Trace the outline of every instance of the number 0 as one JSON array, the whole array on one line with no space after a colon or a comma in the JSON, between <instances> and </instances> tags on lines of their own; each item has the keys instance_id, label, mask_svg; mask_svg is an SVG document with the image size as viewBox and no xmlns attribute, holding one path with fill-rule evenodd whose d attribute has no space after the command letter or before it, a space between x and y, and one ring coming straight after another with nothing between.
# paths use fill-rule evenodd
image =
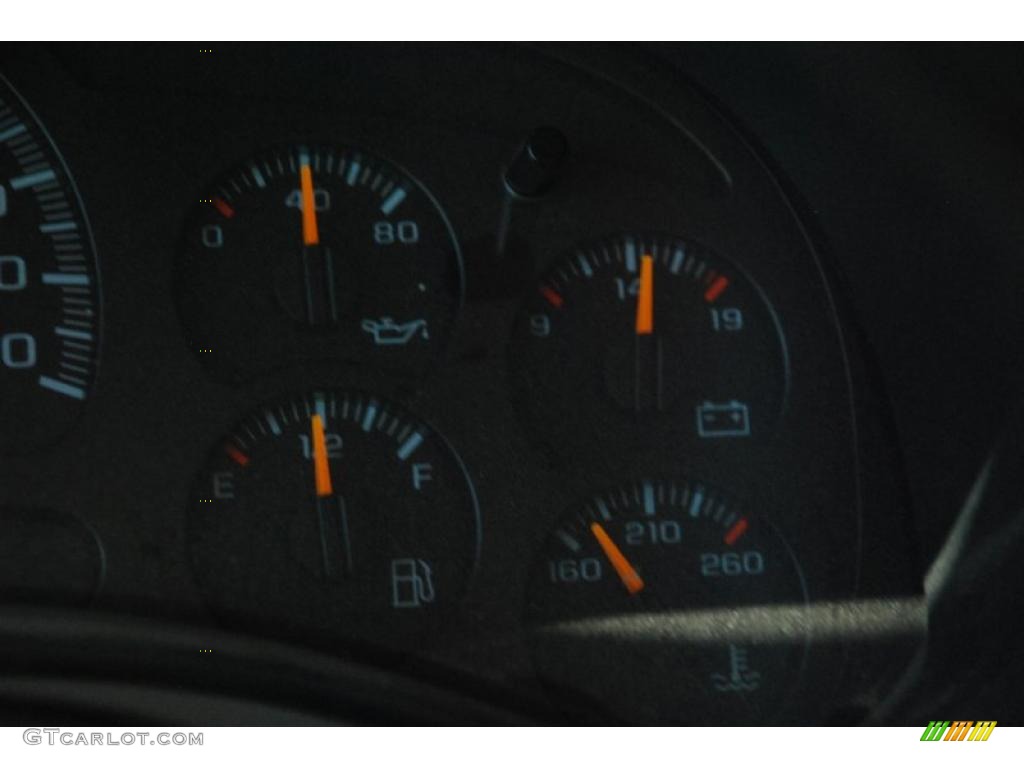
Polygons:
<instances>
[{"instance_id":1,"label":"number 0","mask_svg":"<svg viewBox=\"0 0 1024 768\"><path fill-rule=\"evenodd\" d=\"M16 291L24 289L27 284L27 268L24 259L18 256L0 256L0 291Z\"/></svg>"},{"instance_id":2,"label":"number 0","mask_svg":"<svg viewBox=\"0 0 1024 768\"><path fill-rule=\"evenodd\" d=\"M37 357L36 352L36 343L33 336L27 333L10 333L0 337L0 361L4 366L14 369L23 369L35 367Z\"/></svg>"},{"instance_id":3,"label":"number 0","mask_svg":"<svg viewBox=\"0 0 1024 768\"><path fill-rule=\"evenodd\" d=\"M203 245L209 248L220 248L223 244L223 232L220 226L216 225L205 225L201 232Z\"/></svg>"}]
</instances>

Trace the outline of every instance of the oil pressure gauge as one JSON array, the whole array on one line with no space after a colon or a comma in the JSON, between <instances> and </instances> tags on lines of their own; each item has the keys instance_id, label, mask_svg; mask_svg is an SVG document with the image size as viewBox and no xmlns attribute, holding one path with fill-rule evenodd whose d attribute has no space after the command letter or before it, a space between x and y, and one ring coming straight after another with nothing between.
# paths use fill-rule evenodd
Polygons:
<instances>
[{"instance_id":1,"label":"oil pressure gauge","mask_svg":"<svg viewBox=\"0 0 1024 768\"><path fill-rule=\"evenodd\" d=\"M552 446L579 461L601 451L622 455L652 448L684 453L749 442L770 435L785 402L788 366L782 333L772 308L757 286L738 268L697 243L679 238L628 234L577 247L557 261L525 303L511 348L511 366L520 398L537 434L546 436ZM585 418L565 418L565 414L582 414Z\"/></svg>"},{"instance_id":2,"label":"oil pressure gauge","mask_svg":"<svg viewBox=\"0 0 1024 768\"><path fill-rule=\"evenodd\" d=\"M463 278L460 249L445 214L430 192L410 175L387 161L351 148L294 146L268 151L249 160L209 188L195 205L187 226L178 272L179 307L192 345L213 371L233 379L272 368L317 359L357 362L369 360L387 369L417 370L440 353L462 298Z\"/></svg>"}]
</instances>

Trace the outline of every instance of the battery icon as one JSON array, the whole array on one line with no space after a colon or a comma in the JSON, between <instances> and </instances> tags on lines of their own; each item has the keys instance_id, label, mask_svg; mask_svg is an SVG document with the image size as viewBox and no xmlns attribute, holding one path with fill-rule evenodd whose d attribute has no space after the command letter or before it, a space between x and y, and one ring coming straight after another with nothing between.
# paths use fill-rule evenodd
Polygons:
<instances>
[{"instance_id":1,"label":"battery icon","mask_svg":"<svg viewBox=\"0 0 1024 768\"><path fill-rule=\"evenodd\" d=\"M745 437L750 436L749 410L747 405L735 400L719 403L705 401L696 407L696 418L698 435L703 438L736 437Z\"/></svg>"}]
</instances>

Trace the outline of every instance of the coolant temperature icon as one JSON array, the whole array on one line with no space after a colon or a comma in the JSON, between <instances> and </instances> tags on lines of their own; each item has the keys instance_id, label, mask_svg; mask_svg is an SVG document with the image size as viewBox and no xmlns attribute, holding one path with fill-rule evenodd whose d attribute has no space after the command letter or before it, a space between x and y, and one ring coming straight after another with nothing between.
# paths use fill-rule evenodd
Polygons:
<instances>
[{"instance_id":1,"label":"coolant temperature icon","mask_svg":"<svg viewBox=\"0 0 1024 768\"><path fill-rule=\"evenodd\" d=\"M748 666L747 649L731 644L729 644L729 674L717 673L711 674L711 680L716 690L723 692L748 692L756 690L760 687L761 674L752 670Z\"/></svg>"}]
</instances>

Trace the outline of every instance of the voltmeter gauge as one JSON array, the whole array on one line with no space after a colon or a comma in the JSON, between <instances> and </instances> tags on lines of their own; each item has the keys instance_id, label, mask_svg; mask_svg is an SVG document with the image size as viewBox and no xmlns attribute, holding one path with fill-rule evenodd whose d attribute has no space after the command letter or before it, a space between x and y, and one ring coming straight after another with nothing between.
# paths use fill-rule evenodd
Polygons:
<instances>
[{"instance_id":1,"label":"voltmeter gauge","mask_svg":"<svg viewBox=\"0 0 1024 768\"><path fill-rule=\"evenodd\" d=\"M368 394L325 390L266 405L240 423L216 448L198 480L189 515L190 542L197 575L214 610L229 621L288 635L340 639L398 649L406 647L458 602L476 566L480 539L480 517L473 485L459 457L438 432L397 405Z\"/></svg>"},{"instance_id":2,"label":"voltmeter gauge","mask_svg":"<svg viewBox=\"0 0 1024 768\"><path fill-rule=\"evenodd\" d=\"M43 125L10 85L0 76L0 393L0 451L48 443L69 429L89 395L95 380L101 331L100 288L96 254L84 208L69 171Z\"/></svg>"},{"instance_id":3,"label":"voltmeter gauge","mask_svg":"<svg viewBox=\"0 0 1024 768\"><path fill-rule=\"evenodd\" d=\"M597 450L634 453L653 448L683 452L747 443L770 435L785 404L788 364L781 327L766 297L744 272L700 244L679 238L628 234L577 247L557 261L524 304L511 348L512 369L521 401L536 434L545 436L551 445L579 461Z\"/></svg>"},{"instance_id":4,"label":"voltmeter gauge","mask_svg":"<svg viewBox=\"0 0 1024 768\"><path fill-rule=\"evenodd\" d=\"M345 147L294 146L265 152L248 160L203 193L189 218L178 268L178 302L190 342L210 368L232 380L272 368L314 360L367 361L389 369L418 370L441 352L462 300L463 270L460 248L445 213L430 192L407 172L369 153Z\"/></svg>"},{"instance_id":5,"label":"voltmeter gauge","mask_svg":"<svg viewBox=\"0 0 1024 768\"><path fill-rule=\"evenodd\" d=\"M529 593L527 618L538 674L572 716L584 721L693 724L763 724L782 716L789 695L801 676L806 642L799 629L779 617L806 604L807 592L800 565L783 537L762 516L749 512L720 491L700 482L643 480L596 494L566 514L551 533L535 565Z\"/></svg>"}]
</instances>

